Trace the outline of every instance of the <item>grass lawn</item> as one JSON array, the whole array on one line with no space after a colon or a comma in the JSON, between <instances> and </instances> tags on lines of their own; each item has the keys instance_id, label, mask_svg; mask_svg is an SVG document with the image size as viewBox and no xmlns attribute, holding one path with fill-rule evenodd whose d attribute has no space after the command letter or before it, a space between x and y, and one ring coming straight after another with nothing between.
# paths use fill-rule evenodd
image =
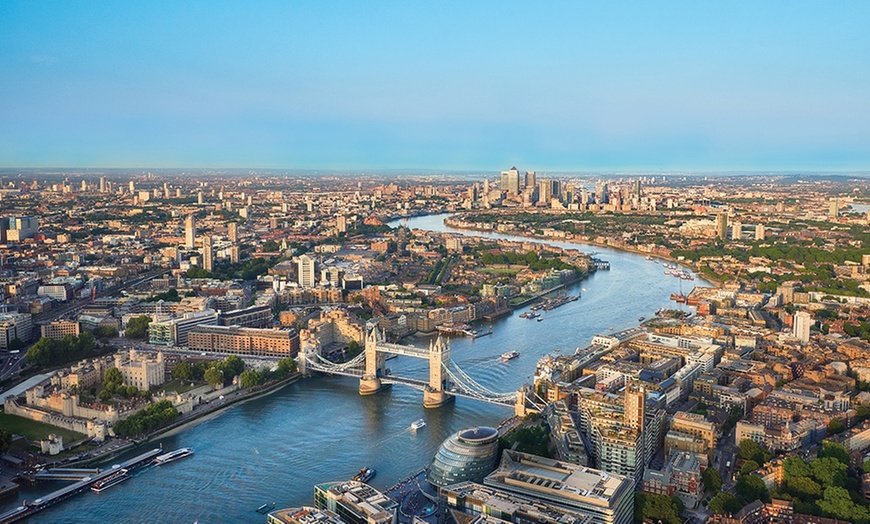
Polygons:
<instances>
[{"instance_id":1,"label":"grass lawn","mask_svg":"<svg viewBox=\"0 0 870 524\"><path fill-rule=\"evenodd\" d=\"M168 392L172 392L183 393L204 385L205 385L205 382L198 383L194 381L191 387L191 381L181 381L177 379L173 379L163 385L161 389L162 389Z\"/></svg>"},{"instance_id":2,"label":"grass lawn","mask_svg":"<svg viewBox=\"0 0 870 524\"><path fill-rule=\"evenodd\" d=\"M72 442L86 438L86 435L58 427L17 416L0 412L0 427L15 434L21 435L32 442L37 442L45 438L51 433L61 436L65 445Z\"/></svg>"}]
</instances>

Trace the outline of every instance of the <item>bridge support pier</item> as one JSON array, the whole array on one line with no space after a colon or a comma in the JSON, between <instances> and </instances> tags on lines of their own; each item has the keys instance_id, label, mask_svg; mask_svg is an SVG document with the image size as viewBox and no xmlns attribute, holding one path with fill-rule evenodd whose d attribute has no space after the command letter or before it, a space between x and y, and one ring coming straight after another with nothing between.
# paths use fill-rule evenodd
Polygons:
<instances>
[{"instance_id":1,"label":"bridge support pier","mask_svg":"<svg viewBox=\"0 0 870 524\"><path fill-rule=\"evenodd\" d=\"M379 378L366 375L360 379L359 388L359 394L363 396L372 395L377 393L387 388L389 385L383 384Z\"/></svg>"},{"instance_id":2,"label":"bridge support pier","mask_svg":"<svg viewBox=\"0 0 870 524\"><path fill-rule=\"evenodd\" d=\"M438 408L455 399L455 397L443 391L437 391L427 387L424 391L424 398L423 400L424 408Z\"/></svg>"}]
</instances>

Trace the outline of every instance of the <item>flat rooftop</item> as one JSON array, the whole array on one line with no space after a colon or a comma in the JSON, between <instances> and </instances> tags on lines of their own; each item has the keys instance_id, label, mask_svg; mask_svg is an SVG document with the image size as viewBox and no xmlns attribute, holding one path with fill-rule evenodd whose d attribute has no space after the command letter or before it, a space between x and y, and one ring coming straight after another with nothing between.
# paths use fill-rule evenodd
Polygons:
<instances>
[{"instance_id":1,"label":"flat rooftop","mask_svg":"<svg viewBox=\"0 0 870 524\"><path fill-rule=\"evenodd\" d=\"M508 489L513 488L528 492L547 493L557 493L559 498L604 507L612 506L613 500L619 496L623 490L631 489L631 484L625 476L610 473L587 467L528 454L506 450L499 468L485 479L485 485Z\"/></svg>"}]
</instances>

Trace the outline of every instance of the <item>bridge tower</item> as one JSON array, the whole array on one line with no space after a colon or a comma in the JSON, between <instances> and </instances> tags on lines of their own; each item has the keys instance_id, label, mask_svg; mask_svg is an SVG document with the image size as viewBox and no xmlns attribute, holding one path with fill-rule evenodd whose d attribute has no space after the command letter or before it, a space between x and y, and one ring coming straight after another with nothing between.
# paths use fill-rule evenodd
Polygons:
<instances>
[{"instance_id":1,"label":"bridge tower","mask_svg":"<svg viewBox=\"0 0 870 524\"><path fill-rule=\"evenodd\" d=\"M383 333L375 326L368 332L365 342L365 372L360 379L359 391L360 395L371 395L383 390L386 386L381 381L381 377L384 376L385 364L385 355L377 350L378 343L384 342Z\"/></svg>"},{"instance_id":2,"label":"bridge tower","mask_svg":"<svg viewBox=\"0 0 870 524\"><path fill-rule=\"evenodd\" d=\"M444 368L450 363L450 350L449 343L444 340L440 335L436 340L430 343L429 352L429 383L424 390L424 408L434 408L439 407L455 398L446 392L447 377Z\"/></svg>"}]
</instances>

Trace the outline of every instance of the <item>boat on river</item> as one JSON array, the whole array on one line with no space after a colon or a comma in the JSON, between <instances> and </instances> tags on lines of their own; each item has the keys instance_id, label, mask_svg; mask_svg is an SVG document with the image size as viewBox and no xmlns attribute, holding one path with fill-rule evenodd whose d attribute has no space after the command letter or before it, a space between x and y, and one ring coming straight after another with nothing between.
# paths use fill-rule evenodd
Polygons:
<instances>
[{"instance_id":1,"label":"boat on river","mask_svg":"<svg viewBox=\"0 0 870 524\"><path fill-rule=\"evenodd\" d=\"M130 478L129 470L125 469L120 469L120 470L99 481L94 483L90 489L96 493L99 493Z\"/></svg>"},{"instance_id":2,"label":"boat on river","mask_svg":"<svg viewBox=\"0 0 870 524\"><path fill-rule=\"evenodd\" d=\"M411 423L410 427L412 431L416 431L426 426L427 424L425 420L421 418Z\"/></svg>"},{"instance_id":3,"label":"boat on river","mask_svg":"<svg viewBox=\"0 0 870 524\"><path fill-rule=\"evenodd\" d=\"M502 360L507 361L517 358L520 354L517 350L513 350L502 354L500 357Z\"/></svg>"},{"instance_id":4,"label":"boat on river","mask_svg":"<svg viewBox=\"0 0 870 524\"><path fill-rule=\"evenodd\" d=\"M372 479L376 474L376 470L372 468L363 467L351 480L366 483Z\"/></svg>"},{"instance_id":5,"label":"boat on river","mask_svg":"<svg viewBox=\"0 0 870 524\"><path fill-rule=\"evenodd\" d=\"M157 456L153 461L158 464L163 464L167 463L187 457L193 454L194 452L193 448L180 448L180 449L172 451L168 453Z\"/></svg>"}]
</instances>

